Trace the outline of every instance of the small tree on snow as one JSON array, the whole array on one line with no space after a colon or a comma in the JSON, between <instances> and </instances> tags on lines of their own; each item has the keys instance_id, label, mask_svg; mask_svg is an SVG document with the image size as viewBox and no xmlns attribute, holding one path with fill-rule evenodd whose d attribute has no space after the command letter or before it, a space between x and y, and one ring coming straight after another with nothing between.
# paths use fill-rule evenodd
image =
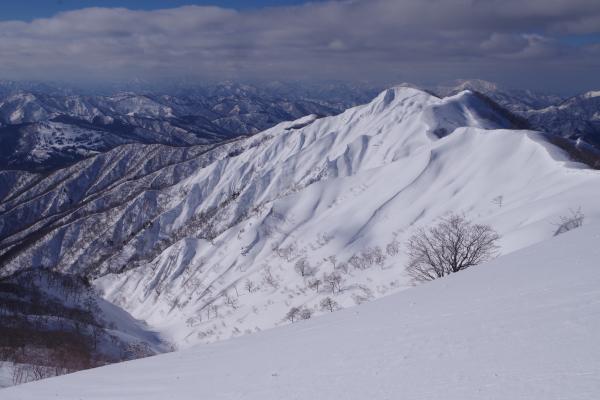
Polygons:
<instances>
[{"instance_id":1,"label":"small tree on snow","mask_svg":"<svg viewBox=\"0 0 600 400\"><path fill-rule=\"evenodd\" d=\"M307 259L305 258L300 258L295 264L295 270L303 277L314 275L314 270L310 265Z\"/></svg>"},{"instance_id":2,"label":"small tree on snow","mask_svg":"<svg viewBox=\"0 0 600 400\"><path fill-rule=\"evenodd\" d=\"M393 242L388 243L386 247L386 252L388 255L389 256L395 256L399 253L400 249L400 243L396 240L395 239L391 241Z\"/></svg>"},{"instance_id":3,"label":"small tree on snow","mask_svg":"<svg viewBox=\"0 0 600 400\"><path fill-rule=\"evenodd\" d=\"M312 316L312 311L309 309L306 308L302 309L300 313L300 317L302 320L306 320L311 318Z\"/></svg>"},{"instance_id":4,"label":"small tree on snow","mask_svg":"<svg viewBox=\"0 0 600 400\"><path fill-rule=\"evenodd\" d=\"M496 243L500 237L489 225L473 224L463 216L454 214L442 219L440 223L428 229L419 229L408 241L406 245L409 258L409 263L406 269L409 275L416 281L420 282L433 280L487 261L495 255L498 247Z\"/></svg>"},{"instance_id":5,"label":"small tree on snow","mask_svg":"<svg viewBox=\"0 0 600 400\"><path fill-rule=\"evenodd\" d=\"M288 312L286 315L286 319L293 323L300 315L301 311L301 309L297 307L292 307Z\"/></svg>"},{"instance_id":6,"label":"small tree on snow","mask_svg":"<svg viewBox=\"0 0 600 400\"><path fill-rule=\"evenodd\" d=\"M330 297L327 297L320 301L320 306L323 311L328 311L332 312L338 309L339 308L339 304L334 300Z\"/></svg>"},{"instance_id":7,"label":"small tree on snow","mask_svg":"<svg viewBox=\"0 0 600 400\"><path fill-rule=\"evenodd\" d=\"M341 291L341 285L343 281L343 279L339 273L335 272L334 272L330 274L325 274L323 280L329 284L333 295L337 291Z\"/></svg>"},{"instance_id":8,"label":"small tree on snow","mask_svg":"<svg viewBox=\"0 0 600 400\"><path fill-rule=\"evenodd\" d=\"M322 283L322 282L320 279L316 278L314 279L313 279L308 282L308 286L309 288L315 290L317 293L319 290L319 288Z\"/></svg>"},{"instance_id":9,"label":"small tree on snow","mask_svg":"<svg viewBox=\"0 0 600 400\"><path fill-rule=\"evenodd\" d=\"M253 281L249 280L246 280L244 284L244 289L245 289L250 293L254 292L256 289L256 285Z\"/></svg>"}]
</instances>

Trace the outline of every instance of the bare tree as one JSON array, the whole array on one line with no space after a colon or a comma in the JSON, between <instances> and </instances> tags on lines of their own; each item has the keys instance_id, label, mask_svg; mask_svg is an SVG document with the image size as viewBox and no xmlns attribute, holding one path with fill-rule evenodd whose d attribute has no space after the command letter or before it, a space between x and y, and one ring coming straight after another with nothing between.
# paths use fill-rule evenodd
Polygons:
<instances>
[{"instance_id":1,"label":"bare tree","mask_svg":"<svg viewBox=\"0 0 600 400\"><path fill-rule=\"evenodd\" d=\"M371 254L371 256L373 260L374 263L380 266L383 266L385 262L386 258L385 254L384 254L382 249L378 246L376 246L372 249Z\"/></svg>"},{"instance_id":2,"label":"bare tree","mask_svg":"<svg viewBox=\"0 0 600 400\"><path fill-rule=\"evenodd\" d=\"M577 228L582 227L585 216L581 210L581 207L576 210L570 209L570 214L566 216L560 216L558 222L554 224L558 227L553 235L555 236Z\"/></svg>"},{"instance_id":3,"label":"bare tree","mask_svg":"<svg viewBox=\"0 0 600 400\"><path fill-rule=\"evenodd\" d=\"M426 229L419 229L406 243L409 261L407 271L414 281L421 282L434 280L484 262L494 257L498 249L496 242L500 237L489 225L473 224L461 215L452 214L442 219L437 225Z\"/></svg>"},{"instance_id":4,"label":"bare tree","mask_svg":"<svg viewBox=\"0 0 600 400\"><path fill-rule=\"evenodd\" d=\"M315 271L310 265L307 259L303 257L296 262L294 267L296 271L297 272L303 277L314 275Z\"/></svg>"},{"instance_id":5,"label":"bare tree","mask_svg":"<svg viewBox=\"0 0 600 400\"><path fill-rule=\"evenodd\" d=\"M341 285L343 281L343 279L339 273L335 272L334 272L330 274L326 274L323 276L323 280L329 284L333 295L334 294L337 292L341 291Z\"/></svg>"},{"instance_id":6,"label":"bare tree","mask_svg":"<svg viewBox=\"0 0 600 400\"><path fill-rule=\"evenodd\" d=\"M300 315L301 311L301 309L297 307L292 307L288 312L286 315L286 319L293 323Z\"/></svg>"},{"instance_id":7,"label":"bare tree","mask_svg":"<svg viewBox=\"0 0 600 400\"><path fill-rule=\"evenodd\" d=\"M323 311L328 311L332 312L338 309L339 308L339 304L334 300L330 297L326 297L320 302L320 306Z\"/></svg>"},{"instance_id":8,"label":"bare tree","mask_svg":"<svg viewBox=\"0 0 600 400\"><path fill-rule=\"evenodd\" d=\"M320 279L316 278L311 280L308 282L308 287L316 291L317 292L319 291L319 287L322 283L322 281Z\"/></svg>"}]
</instances>

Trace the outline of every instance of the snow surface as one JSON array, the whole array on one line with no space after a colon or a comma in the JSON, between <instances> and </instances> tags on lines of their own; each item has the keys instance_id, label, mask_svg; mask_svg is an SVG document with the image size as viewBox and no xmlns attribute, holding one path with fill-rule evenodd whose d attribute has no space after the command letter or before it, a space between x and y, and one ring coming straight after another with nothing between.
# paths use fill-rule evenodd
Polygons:
<instances>
[{"instance_id":1,"label":"snow surface","mask_svg":"<svg viewBox=\"0 0 600 400\"><path fill-rule=\"evenodd\" d=\"M600 247L600 224L593 224L457 274L362 306L281 328L213 344L197 346L188 350L86 371L3 390L0 395L3 400L64 399L130 399L249 399L441 399L455 400L482 399L590 399L600 399L600 346L596 345L600 330Z\"/></svg>"}]
</instances>

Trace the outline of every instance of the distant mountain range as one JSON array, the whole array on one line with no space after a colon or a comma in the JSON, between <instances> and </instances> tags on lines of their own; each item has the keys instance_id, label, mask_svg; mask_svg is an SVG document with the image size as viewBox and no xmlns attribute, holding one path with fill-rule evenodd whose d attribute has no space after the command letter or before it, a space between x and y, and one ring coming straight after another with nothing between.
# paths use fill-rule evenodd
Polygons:
<instances>
[{"instance_id":1,"label":"distant mountain range","mask_svg":"<svg viewBox=\"0 0 600 400\"><path fill-rule=\"evenodd\" d=\"M162 144L172 146L186 146L218 143L238 136L254 134L283 121L293 120L309 114L332 115L367 101L375 95L375 89L345 85L305 87L298 85L274 83L260 87L233 83L226 83L188 88L174 88L170 94L151 92L129 92L106 95L80 94L73 90L42 84L22 84L11 82L0 82L0 168L39 171L56 169L95 154L129 143Z\"/></svg>"},{"instance_id":2,"label":"distant mountain range","mask_svg":"<svg viewBox=\"0 0 600 400\"><path fill-rule=\"evenodd\" d=\"M210 145L241 136L251 135L269 128L280 122L292 120L311 114L322 116L335 115L350 107L368 102L382 88L371 85L354 85L344 84L306 85L276 82L262 85L253 85L228 82L202 86L193 86L149 91L133 86L132 91L97 94L81 90L40 83L21 83L0 81L0 169L20 169L32 171L50 171L124 144L136 143L175 146ZM557 95L539 93L527 90L508 89L484 80L462 80L427 89L442 98L468 89L480 93L528 122L528 127L570 140L579 142L578 146L600 149L600 92L592 91L566 99Z\"/></svg>"}]
</instances>

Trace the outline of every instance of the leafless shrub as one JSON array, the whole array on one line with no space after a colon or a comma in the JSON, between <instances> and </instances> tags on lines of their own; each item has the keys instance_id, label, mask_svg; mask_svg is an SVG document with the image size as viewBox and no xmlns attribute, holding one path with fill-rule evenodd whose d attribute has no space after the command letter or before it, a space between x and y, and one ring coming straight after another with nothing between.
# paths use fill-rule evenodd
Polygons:
<instances>
[{"instance_id":1,"label":"leafless shrub","mask_svg":"<svg viewBox=\"0 0 600 400\"><path fill-rule=\"evenodd\" d=\"M499 236L489 225L473 224L463 216L453 214L442 219L440 223L428 229L419 229L407 242L407 253L409 257L409 263L407 267L408 274L417 282L430 281L481 263L490 259L496 254Z\"/></svg>"},{"instance_id":2,"label":"leafless shrub","mask_svg":"<svg viewBox=\"0 0 600 400\"><path fill-rule=\"evenodd\" d=\"M227 295L225 297L225 304L235 310L239 308L239 303L237 298Z\"/></svg>"},{"instance_id":3,"label":"leafless shrub","mask_svg":"<svg viewBox=\"0 0 600 400\"><path fill-rule=\"evenodd\" d=\"M391 257L395 256L399 253L400 249L400 244L395 238L392 242L388 243L386 247L386 251L387 255Z\"/></svg>"},{"instance_id":4,"label":"leafless shrub","mask_svg":"<svg viewBox=\"0 0 600 400\"><path fill-rule=\"evenodd\" d=\"M367 248L363 253L363 259L368 260L370 265L376 265L383 266L385 262L386 257L382 250L378 245L373 248Z\"/></svg>"},{"instance_id":5,"label":"leafless shrub","mask_svg":"<svg viewBox=\"0 0 600 400\"><path fill-rule=\"evenodd\" d=\"M585 216L581 210L581 207L576 210L570 209L569 211L569 215L564 216L560 216L558 222L554 223L557 227L554 236L567 232L571 230L576 229L582 226L584 221Z\"/></svg>"},{"instance_id":6,"label":"leafless shrub","mask_svg":"<svg viewBox=\"0 0 600 400\"><path fill-rule=\"evenodd\" d=\"M252 293L259 289L257 288L256 284L253 281L248 279L248 280L245 281L244 285L244 289L248 291L248 293Z\"/></svg>"},{"instance_id":7,"label":"leafless shrub","mask_svg":"<svg viewBox=\"0 0 600 400\"><path fill-rule=\"evenodd\" d=\"M305 308L303 309L302 309L299 316L301 320L306 320L311 318L313 313L312 310Z\"/></svg>"}]
</instances>

